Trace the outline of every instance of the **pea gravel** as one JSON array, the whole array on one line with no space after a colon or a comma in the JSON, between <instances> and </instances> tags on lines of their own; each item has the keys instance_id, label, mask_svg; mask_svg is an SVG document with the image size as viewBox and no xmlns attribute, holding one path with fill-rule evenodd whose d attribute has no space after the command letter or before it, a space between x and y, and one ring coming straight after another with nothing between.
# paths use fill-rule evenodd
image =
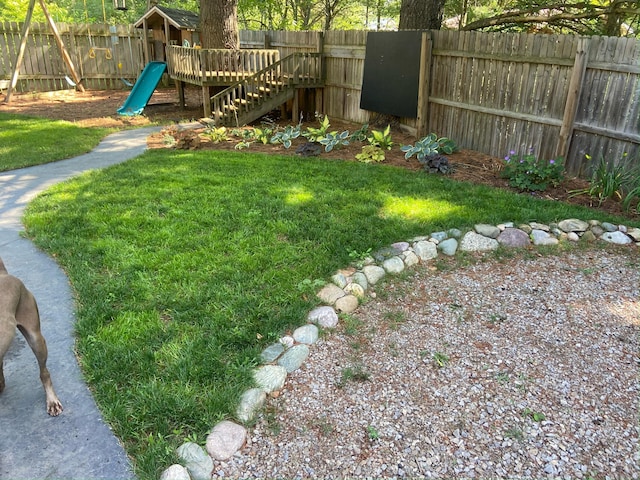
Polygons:
<instances>
[{"instance_id":1,"label":"pea gravel","mask_svg":"<svg viewBox=\"0 0 640 480\"><path fill-rule=\"evenodd\" d=\"M617 252L598 249L556 256L484 261L442 272L433 266L417 268L409 279L390 281L376 288L378 297L365 303L350 317L342 319L339 330L327 333L315 346L303 367L289 376L284 389L268 401L264 414L250 431L248 444L228 461L214 463L214 477L256 478L362 478L385 477L436 478L640 478L638 411L638 385L640 313L640 261L635 250Z\"/></svg>"}]
</instances>

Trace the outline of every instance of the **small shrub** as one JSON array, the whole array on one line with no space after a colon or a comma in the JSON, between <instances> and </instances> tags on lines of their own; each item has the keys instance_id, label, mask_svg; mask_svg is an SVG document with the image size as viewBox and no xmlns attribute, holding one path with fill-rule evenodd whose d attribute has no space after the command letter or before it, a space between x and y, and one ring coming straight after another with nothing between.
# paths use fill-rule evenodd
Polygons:
<instances>
[{"instance_id":1,"label":"small shrub","mask_svg":"<svg viewBox=\"0 0 640 480\"><path fill-rule=\"evenodd\" d=\"M327 115L325 115L323 120L319 121L319 128L308 127L306 131L302 135L307 138L311 142L317 142L321 139L325 137L327 133L330 126L329 120Z\"/></svg>"},{"instance_id":2,"label":"small shrub","mask_svg":"<svg viewBox=\"0 0 640 480\"><path fill-rule=\"evenodd\" d=\"M282 131L277 132L272 136L270 141L275 144L280 143L287 149L291 147L292 140L298 138L301 134L299 125L294 127L289 125Z\"/></svg>"},{"instance_id":3,"label":"small shrub","mask_svg":"<svg viewBox=\"0 0 640 480\"><path fill-rule=\"evenodd\" d=\"M502 177L508 179L511 186L522 190L535 191L541 191L546 189L550 185L557 185L564 179L564 160L560 158L548 160L538 160L531 150L528 154L523 156L517 155L515 151L511 151L505 158L505 162L501 174Z\"/></svg>"},{"instance_id":4,"label":"small shrub","mask_svg":"<svg viewBox=\"0 0 640 480\"><path fill-rule=\"evenodd\" d=\"M362 142L367 141L368 137L368 133L369 123L364 123L361 128L355 131L351 134L350 139L352 141L357 141Z\"/></svg>"},{"instance_id":5,"label":"small shrub","mask_svg":"<svg viewBox=\"0 0 640 480\"><path fill-rule=\"evenodd\" d=\"M227 140L228 139L226 127L222 126L223 127L211 127L206 130L203 135L210 139L212 143L216 144Z\"/></svg>"},{"instance_id":6,"label":"small shrub","mask_svg":"<svg viewBox=\"0 0 640 480\"><path fill-rule=\"evenodd\" d=\"M405 159L408 159L415 155L417 159L423 166L425 170L431 173L441 173L446 174L451 173L453 169L448 160L442 153L453 153L457 148L456 143L445 137L438 138L434 132L418 141L413 145L404 145L400 148L405 154Z\"/></svg>"},{"instance_id":7,"label":"small shrub","mask_svg":"<svg viewBox=\"0 0 640 480\"><path fill-rule=\"evenodd\" d=\"M420 162L423 166L424 169L430 173L434 173L449 174L453 172L453 168L446 156L438 154L434 154L423 158Z\"/></svg>"},{"instance_id":8,"label":"small shrub","mask_svg":"<svg viewBox=\"0 0 640 480\"><path fill-rule=\"evenodd\" d=\"M385 160L385 153L380 147L372 145L366 145L362 147L362 152L354 157L359 161L365 163L381 162Z\"/></svg>"},{"instance_id":9,"label":"small shrub","mask_svg":"<svg viewBox=\"0 0 640 480\"><path fill-rule=\"evenodd\" d=\"M270 143L272 136L274 132L274 129L266 126L261 128L257 128L257 127L253 129L253 138L257 141L265 145Z\"/></svg>"},{"instance_id":10,"label":"small shrub","mask_svg":"<svg viewBox=\"0 0 640 480\"><path fill-rule=\"evenodd\" d=\"M570 192L572 196L586 194L597 199L600 206L606 199L611 199L623 202L625 209L629 208L634 198L640 196L640 167L629 167L626 162L621 162L616 164L608 162L601 156L592 174L587 188ZM586 154L586 158L591 161L592 157Z\"/></svg>"},{"instance_id":11,"label":"small shrub","mask_svg":"<svg viewBox=\"0 0 640 480\"><path fill-rule=\"evenodd\" d=\"M368 138L369 143L373 146L376 146L384 150L390 150L393 145L393 143L390 131L390 125L388 125L383 131L373 130Z\"/></svg>"},{"instance_id":12,"label":"small shrub","mask_svg":"<svg viewBox=\"0 0 640 480\"><path fill-rule=\"evenodd\" d=\"M336 148L343 146L349 145L349 132L350 131L346 130L341 133L333 132L327 134L326 136L319 140L319 143L325 147L325 151L328 152Z\"/></svg>"}]
</instances>

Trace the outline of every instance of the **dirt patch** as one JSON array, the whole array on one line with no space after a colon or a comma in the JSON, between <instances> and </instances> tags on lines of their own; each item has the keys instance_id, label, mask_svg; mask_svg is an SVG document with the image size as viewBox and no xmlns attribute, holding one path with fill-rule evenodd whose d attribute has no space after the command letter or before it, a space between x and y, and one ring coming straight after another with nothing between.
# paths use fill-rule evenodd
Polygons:
<instances>
[{"instance_id":1,"label":"dirt patch","mask_svg":"<svg viewBox=\"0 0 640 480\"><path fill-rule=\"evenodd\" d=\"M71 121L83 126L120 128L146 125L154 123L169 124L196 120L202 117L202 99L200 88L187 88L185 94L187 106L183 108L179 106L176 90L172 88L160 88L153 95L142 116L122 117L116 113L117 108L123 104L129 94L129 90L87 91L83 94L72 92L59 92L28 94L13 94L11 104L0 103L0 111ZM517 192L500 175L502 159L469 150L462 150L447 157L455 169L449 176L455 180L487 185ZM520 192L523 194L595 208L603 212L638 220L638 211L625 212L619 202L608 200L599 206L597 200L585 195L572 196L570 192L588 187L586 180L568 177L562 184L542 192ZM416 138L395 128L391 134L396 147L385 153L385 160L380 163L418 171L423 169L415 158L406 161L398 146L405 144L413 144ZM363 145L359 141L330 152L322 152L319 158L354 160ZM306 139L296 139L288 151L280 145L263 145L257 142L251 144L250 151L269 153L293 153ZM240 141L239 137L231 136L229 140L217 144L201 136L198 149L234 150ZM148 142L150 148L175 148L166 142L165 132L151 137ZM362 126L330 119L332 131L357 130ZM317 122L303 123L303 131L308 126L317 127ZM286 122L277 122L283 127ZM204 127L197 131L203 134ZM376 129L384 128L372 126Z\"/></svg>"}]
</instances>

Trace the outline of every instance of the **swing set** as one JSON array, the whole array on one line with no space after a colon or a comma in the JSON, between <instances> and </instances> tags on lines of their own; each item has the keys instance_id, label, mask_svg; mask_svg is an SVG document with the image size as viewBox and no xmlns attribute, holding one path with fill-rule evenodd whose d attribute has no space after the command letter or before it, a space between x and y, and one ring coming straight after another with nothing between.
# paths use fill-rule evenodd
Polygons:
<instances>
[{"instance_id":1,"label":"swing set","mask_svg":"<svg viewBox=\"0 0 640 480\"><path fill-rule=\"evenodd\" d=\"M79 92L84 92L84 87L81 82L82 80L76 69L60 35L55 23L49 12L44 0L38 0L47 21L52 31L58 47L67 66L71 77L66 74L64 78L69 85L76 88ZM27 10L26 15L21 34L21 42L10 81L4 101L6 103L10 102L12 92L15 88L18 79L20 67L24 57L31 20L35 6L36 0L30 0ZM111 60L113 57L111 49L107 47L96 47L91 36L90 27L88 27L88 32L89 42L91 46L89 50L89 58L96 58L96 52L104 50L106 59ZM127 10L126 0L113 0L115 10ZM102 0L103 19L106 24L106 17L105 0ZM84 0L85 14L89 25L87 4Z\"/></svg>"}]
</instances>

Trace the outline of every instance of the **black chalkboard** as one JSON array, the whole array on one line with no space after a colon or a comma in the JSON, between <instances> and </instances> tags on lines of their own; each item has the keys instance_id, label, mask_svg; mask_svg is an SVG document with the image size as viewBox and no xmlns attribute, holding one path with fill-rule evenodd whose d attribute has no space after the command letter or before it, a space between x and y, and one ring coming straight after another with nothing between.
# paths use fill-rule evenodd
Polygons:
<instances>
[{"instance_id":1,"label":"black chalkboard","mask_svg":"<svg viewBox=\"0 0 640 480\"><path fill-rule=\"evenodd\" d=\"M417 118L417 106L420 69L420 55L422 31L399 31L397 32L369 32L367 36L366 51L360 108L379 113L411 118Z\"/></svg>"}]
</instances>

